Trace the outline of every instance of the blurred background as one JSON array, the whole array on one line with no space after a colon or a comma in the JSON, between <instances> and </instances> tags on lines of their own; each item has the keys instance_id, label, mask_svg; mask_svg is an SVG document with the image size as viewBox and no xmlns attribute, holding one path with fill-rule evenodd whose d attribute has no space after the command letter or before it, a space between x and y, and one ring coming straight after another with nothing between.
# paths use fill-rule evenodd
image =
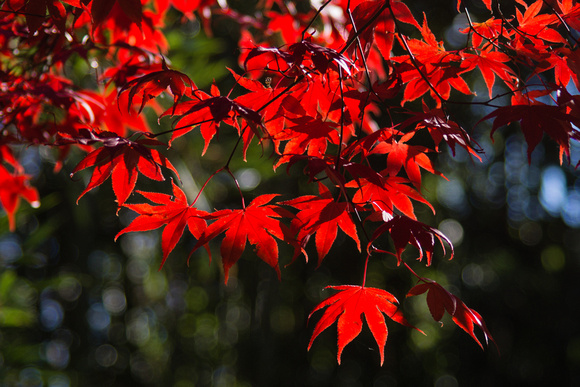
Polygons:
<instances>
[{"instance_id":1,"label":"blurred background","mask_svg":"<svg viewBox=\"0 0 580 387\"><path fill-rule=\"evenodd\" d=\"M24 204L17 215L17 232L9 233L6 215L0 215L0 386L179 386L503 386L580 385L579 277L580 273L580 176L574 166L580 158L580 146L572 144L572 164L560 166L557 146L549 141L537 147L528 164L525 140L517 130L503 128L490 140L488 122L475 125L487 112L479 105L468 109L461 105L453 113L485 151L481 163L458 150L454 158L446 148L435 163L450 181L426 175L424 195L437 208L434 216L428 208L417 206L419 220L437 227L455 243L455 258L450 261L440 252L428 269L422 264L412 265L418 274L438 281L483 316L497 344L482 351L467 334L445 317L442 324L432 321L423 296L405 300L406 292L415 282L391 257L376 257L370 261L367 285L384 289L399 297L410 323L424 331L427 336L390 322L384 367L379 367L379 352L368 328L344 350L340 367L336 361L336 325L327 330L306 350L318 312L307 326L308 313L331 292L322 290L326 285L359 284L364 261L353 242L341 233L320 269L302 259L287 267L293 252L285 247L281 251L282 280L248 248L224 285L217 246L211 264L204 250L198 250L187 265L187 257L195 241L184 236L161 270L160 231L124 234L115 244L114 236L136 216L124 208L117 216L109 181L74 204L87 183L67 177L82 156L80 152L69 160L60 174L53 174L53 155L48 148L21 148L19 157L41 193L42 206L35 210ZM188 74L200 88L207 88L214 79L224 94L234 84L225 66L238 70L236 48L239 31L234 22L215 19L214 36L208 37L196 21L180 22L181 14L173 13L167 29L172 67ZM273 173L270 151L251 146L247 163L235 158L232 164L247 199L284 188L283 200L313 192L302 177L302 165ZM236 139L223 130L202 159L199 155L204 142L195 130L185 140L177 141L167 155L181 173L183 188L191 202L206 179L223 164ZM409 5L418 19L425 9L432 30L450 49L465 45L465 36L456 32L467 24L451 2L416 1ZM240 200L230 177L218 175L204 191L202 209L237 207ZM96 82L81 59L70 69L79 82ZM483 81L475 75L469 80L474 90L486 90ZM146 192L160 186L141 178L138 188ZM475 0L470 10L475 20L483 9ZM417 255L412 250L406 255L409 262ZM132 203L145 201L135 193ZM154 125L157 117L147 111Z\"/></svg>"}]
</instances>

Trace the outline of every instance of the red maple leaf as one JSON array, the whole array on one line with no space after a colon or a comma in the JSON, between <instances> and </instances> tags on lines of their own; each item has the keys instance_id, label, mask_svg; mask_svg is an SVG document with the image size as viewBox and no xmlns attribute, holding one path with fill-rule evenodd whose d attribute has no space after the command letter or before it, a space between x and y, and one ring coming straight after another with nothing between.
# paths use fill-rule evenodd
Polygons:
<instances>
[{"instance_id":1,"label":"red maple leaf","mask_svg":"<svg viewBox=\"0 0 580 387\"><path fill-rule=\"evenodd\" d=\"M143 18L143 14L142 5L140 0L93 0L91 6L91 18L93 22L94 28L98 27L102 23L111 16L111 12L114 6L118 5L124 14L133 22L140 26Z\"/></svg>"},{"instance_id":2,"label":"red maple leaf","mask_svg":"<svg viewBox=\"0 0 580 387\"><path fill-rule=\"evenodd\" d=\"M489 97L492 98L492 91L495 81L496 74L501 79L513 90L516 88L517 76L511 68L504 63L511 61L511 58L503 52L491 51L491 49L476 50L475 53L461 53L462 58L473 68L478 68L481 72L489 92Z\"/></svg>"},{"instance_id":3,"label":"red maple leaf","mask_svg":"<svg viewBox=\"0 0 580 387\"><path fill-rule=\"evenodd\" d=\"M30 176L17 171L10 173L4 166L0 165L0 203L4 209L8 217L10 231L14 231L16 227L15 218L15 213L18 208L21 197L26 200L35 208L40 206L38 191L29 185Z\"/></svg>"},{"instance_id":4,"label":"red maple leaf","mask_svg":"<svg viewBox=\"0 0 580 387\"><path fill-rule=\"evenodd\" d=\"M284 72L290 70L296 71L297 74L307 75L313 69L322 74L326 73L332 65L336 66L347 75L352 75L351 69L357 69L352 61L338 52L330 48L319 45L308 40L302 40L301 42L290 45L287 51L276 48L265 47L259 46L254 48L248 53L244 62L244 68L248 71L248 62L252 62L256 58L264 55L268 57L273 67L269 69L279 72Z\"/></svg>"},{"instance_id":5,"label":"red maple leaf","mask_svg":"<svg viewBox=\"0 0 580 387\"><path fill-rule=\"evenodd\" d=\"M414 100L429 91L434 99L440 104L438 96L445 100L449 98L451 90L454 89L468 95L472 93L461 74L472 69L469 63L464 63L456 51L446 51L442 43L437 41L434 35L429 28L425 18L421 31L423 40L411 39L405 44L411 54L393 58L396 62L401 62L399 69L405 89L402 103Z\"/></svg>"},{"instance_id":6,"label":"red maple leaf","mask_svg":"<svg viewBox=\"0 0 580 387\"><path fill-rule=\"evenodd\" d=\"M433 281L425 279L427 282L416 285L408 292L407 297L414 296L427 292L427 303L432 316L435 321L441 321L445 311L452 316L452 320L472 337L483 350L483 345L476 336L474 330L475 324L482 330L486 344L490 341L495 342L480 314L474 310L468 307L456 296L447 291L440 285Z\"/></svg>"},{"instance_id":7,"label":"red maple leaf","mask_svg":"<svg viewBox=\"0 0 580 387\"><path fill-rule=\"evenodd\" d=\"M362 329L362 315L364 315L368 325L379 347L382 367L384 360L384 348L387 340L388 330L383 314L387 315L390 319L406 326L412 327L405 319L399 307L398 300L391 294L381 289L354 285L344 285L340 286L329 286L324 289L333 289L341 291L322 302L310 313L309 318L318 310L328 307L316 325L308 346L309 350L317 336L337 320L338 345L337 362L341 364L341 355L346 345L359 335Z\"/></svg>"},{"instance_id":8,"label":"red maple leaf","mask_svg":"<svg viewBox=\"0 0 580 387\"><path fill-rule=\"evenodd\" d=\"M225 237L221 244L221 254L225 275L225 283L228 281L230 268L236 263L243 253L247 242L255 246L255 251L258 257L275 269L279 278L281 274L278 265L278 246L275 237L281 240L289 241L289 229L279 218L283 217L292 218L293 216L290 212L276 205L266 205L278 194L267 194L255 198L248 206L238 210L221 210L209 215L208 219L216 220L206 228L191 252L204 245L225 231Z\"/></svg>"},{"instance_id":9,"label":"red maple leaf","mask_svg":"<svg viewBox=\"0 0 580 387\"><path fill-rule=\"evenodd\" d=\"M67 10L59 0L29 0L23 10L25 14L28 28L31 35L38 31L46 20L46 13L49 12L53 22L62 33L66 30L65 26Z\"/></svg>"},{"instance_id":10,"label":"red maple leaf","mask_svg":"<svg viewBox=\"0 0 580 387\"><path fill-rule=\"evenodd\" d=\"M553 13L540 14L540 11L545 3L543 0L538 0L529 6L525 3L521 3L526 9L523 15L516 6L516 16L518 24L518 30L521 34L517 34L516 38L525 38L530 39L535 42L539 42L538 38L550 42L565 43L565 39L555 30L547 26L558 21L558 16Z\"/></svg>"},{"instance_id":11,"label":"red maple leaf","mask_svg":"<svg viewBox=\"0 0 580 387\"><path fill-rule=\"evenodd\" d=\"M307 261L308 257L304 248L312 235L316 234L315 239L319 266L333 245L337 235L338 227L342 230L357 243L357 246L360 252L360 242L357 233L356 227L349 212L350 205L346 202L339 202L335 201L327 187L319 183L319 188L320 196L309 195L296 198L282 203L291 206L300 210L292 222L291 227L292 236L297 234L297 243L292 261L303 251Z\"/></svg>"},{"instance_id":12,"label":"red maple leaf","mask_svg":"<svg viewBox=\"0 0 580 387\"><path fill-rule=\"evenodd\" d=\"M450 147L453 156L455 156L455 145L457 144L481 161L480 156L476 153L481 152L478 145L469 135L464 129L455 122L449 119L443 109L438 108L434 109L429 109L427 105L423 101L423 106L424 112L413 113L413 116L402 123L400 127L404 127L413 123L418 122L417 130L425 128L428 130L435 144L435 150L439 152L439 146L442 140Z\"/></svg>"},{"instance_id":13,"label":"red maple leaf","mask_svg":"<svg viewBox=\"0 0 580 387\"><path fill-rule=\"evenodd\" d=\"M450 246L451 250L451 258L452 260L454 252L452 243L443 233L436 229L416 220L403 216L397 215L387 222L378 227L371 239L371 242L377 239L378 237L386 232L390 232L391 237L394 243L399 265L402 253L408 243L414 246L420 251L419 261L422 259L424 251L427 259L427 265L430 266L435 244L435 238L437 238L441 244L445 254L445 249L443 241L447 242Z\"/></svg>"},{"instance_id":14,"label":"red maple leaf","mask_svg":"<svg viewBox=\"0 0 580 387\"><path fill-rule=\"evenodd\" d=\"M518 121L528 147L527 152L529 161L531 159L531 155L536 146L541 142L544 132L550 136L560 147L561 151L569 157L570 153L570 139L576 137L578 132L571 123L575 118L567 113L563 107L548 105L538 102L526 104L515 104L511 106L500 107L480 120L480 122L494 117L491 135L500 127L510 123Z\"/></svg>"},{"instance_id":15,"label":"red maple leaf","mask_svg":"<svg viewBox=\"0 0 580 387\"><path fill-rule=\"evenodd\" d=\"M161 170L162 166L171 170L178 177L177 171L165 156L148 146L166 145L158 141L151 139L143 139L132 141L110 132L102 132L98 134L85 129L78 132L85 137L74 140L83 145L100 142L103 146L89 153L72 171L71 176L88 167L95 167L90 182L78 198L77 203L84 194L103 183L108 177L112 175L112 185L119 206L123 205L133 190L139 173L144 175L153 180L160 181L165 180Z\"/></svg>"},{"instance_id":16,"label":"red maple leaf","mask_svg":"<svg viewBox=\"0 0 580 387\"><path fill-rule=\"evenodd\" d=\"M421 176L420 167L431 173L439 175L444 177L441 172L435 170L431 161L426 153L430 151L428 148L418 145L410 145L406 143L414 136L415 132L408 132L402 136L398 141L394 138L390 138L390 141L379 142L372 150L371 153L387 154L387 167L385 172L392 176L396 176L403 167L409 179L418 190L421 188Z\"/></svg>"},{"instance_id":17,"label":"red maple leaf","mask_svg":"<svg viewBox=\"0 0 580 387\"><path fill-rule=\"evenodd\" d=\"M195 86L192 80L186 75L178 71L169 69L164 58L162 64L162 70L153 72L132 80L123 86L119 92L119 101L125 91L129 91L128 96L127 110L129 111L133 103L134 97L140 95L141 101L139 111L140 114L145 105L150 99L154 98L167 89L174 95L174 106L183 95L191 94Z\"/></svg>"},{"instance_id":18,"label":"red maple leaf","mask_svg":"<svg viewBox=\"0 0 580 387\"><path fill-rule=\"evenodd\" d=\"M482 0L482 1L485 5L491 12L492 9L492 0ZM458 12L460 11L461 1L463 0L458 0L457 5L457 10Z\"/></svg>"},{"instance_id":19,"label":"red maple leaf","mask_svg":"<svg viewBox=\"0 0 580 387\"><path fill-rule=\"evenodd\" d=\"M260 135L258 129L261 125L262 118L260 114L251 108L242 105L226 96L222 96L214 83L211 88L211 96L199 90L192 96L198 99L181 103L169 109L160 116L159 118L170 115L179 117L174 123L176 127L172 135L170 143L179 137L184 135L190 131L196 126L200 125L200 130L205 142L205 146L202 154L204 154L211 140L217 134L221 121L231 126L237 127L239 134L242 130L234 118L237 117L243 120L251 129L254 134ZM246 144L252 139L246 137Z\"/></svg>"},{"instance_id":20,"label":"red maple leaf","mask_svg":"<svg viewBox=\"0 0 580 387\"><path fill-rule=\"evenodd\" d=\"M284 163L289 161L292 156L300 155L306 152L309 156L323 157L326 151L329 142L336 145L340 139L335 123L327 121L323 121L321 116L314 118L306 116L301 117L295 118L290 120L294 125L285 129L281 132L273 137L273 141L277 143L283 141L287 141L284 147L283 155L275 166L275 168Z\"/></svg>"},{"instance_id":21,"label":"red maple leaf","mask_svg":"<svg viewBox=\"0 0 580 387\"><path fill-rule=\"evenodd\" d=\"M149 200L159 205L155 206L148 204L124 204L123 206L132 210L139 214L130 224L116 235L115 240L123 234L128 232L147 231L159 228L164 227L162 234L162 247L163 257L160 268L163 266L168 256L175 247L187 226L190 232L196 239L200 238L207 225L204 218L209 215L204 211L199 210L192 205L188 205L186 196L182 190L172 181L173 191L173 195L169 195L155 192L150 192L136 191Z\"/></svg>"},{"instance_id":22,"label":"red maple leaf","mask_svg":"<svg viewBox=\"0 0 580 387\"><path fill-rule=\"evenodd\" d=\"M469 27L459 30L463 33L469 33L473 32L472 37L472 48L479 48L483 42L488 43L496 40L500 35L507 39L510 39L510 30L505 28L505 24L506 20L491 18L486 21L481 23L472 23Z\"/></svg>"},{"instance_id":23,"label":"red maple leaf","mask_svg":"<svg viewBox=\"0 0 580 387\"><path fill-rule=\"evenodd\" d=\"M355 7L351 14L353 23L356 28L352 28L349 34L347 41L353 41L356 32L363 52L364 58L368 57L373 41L384 59L388 60L390 59L395 33L395 20L412 25L419 29L421 28L406 5L398 1L391 1L388 8L386 2L380 1L363 1ZM358 46L357 44L351 44L346 52L353 55ZM360 30L364 25L369 25L366 29ZM382 11L378 17L377 16L378 11Z\"/></svg>"},{"instance_id":24,"label":"red maple leaf","mask_svg":"<svg viewBox=\"0 0 580 387\"><path fill-rule=\"evenodd\" d=\"M406 184L410 181L404 177L389 176L381 178L378 182L374 180L361 179L347 183L346 187L359 188L353 197L353 202L358 205L371 204L376 211L385 212L392 215L395 208L410 218L415 219L414 208L411 199L421 202L427 205L434 211L434 209L428 201L418 192L412 187Z\"/></svg>"}]
</instances>

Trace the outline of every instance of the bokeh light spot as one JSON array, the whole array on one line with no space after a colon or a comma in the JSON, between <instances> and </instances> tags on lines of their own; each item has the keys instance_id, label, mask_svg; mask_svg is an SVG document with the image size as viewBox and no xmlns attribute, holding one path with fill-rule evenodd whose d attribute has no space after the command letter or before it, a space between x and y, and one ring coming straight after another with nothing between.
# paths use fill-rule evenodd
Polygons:
<instances>
[{"instance_id":1,"label":"bokeh light spot","mask_svg":"<svg viewBox=\"0 0 580 387\"><path fill-rule=\"evenodd\" d=\"M108 344L103 344L96 349L95 354L95 358L98 364L104 367L108 367L112 366L116 363L118 356L117 350L112 345Z\"/></svg>"},{"instance_id":2,"label":"bokeh light spot","mask_svg":"<svg viewBox=\"0 0 580 387\"><path fill-rule=\"evenodd\" d=\"M541 252L541 261L543 266L545 270L552 272L556 272L562 270L565 265L565 256L563 251L561 247L556 245L551 246L547 247Z\"/></svg>"}]
</instances>

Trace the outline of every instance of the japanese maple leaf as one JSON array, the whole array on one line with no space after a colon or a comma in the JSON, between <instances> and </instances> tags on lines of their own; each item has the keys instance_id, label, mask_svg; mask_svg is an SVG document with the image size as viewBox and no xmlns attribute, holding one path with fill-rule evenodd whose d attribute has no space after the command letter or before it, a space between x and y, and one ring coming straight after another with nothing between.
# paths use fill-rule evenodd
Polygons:
<instances>
[{"instance_id":1,"label":"japanese maple leaf","mask_svg":"<svg viewBox=\"0 0 580 387\"><path fill-rule=\"evenodd\" d=\"M445 311L452 316L453 321L473 338L483 350L483 345L476 336L473 327L478 326L482 331L487 345L489 340L495 343L484 321L479 313L468 307L456 296L450 293L437 283L426 279L427 282L416 285L408 292L407 297L414 296L427 292L427 303L432 316L435 321L441 321Z\"/></svg>"},{"instance_id":2,"label":"japanese maple leaf","mask_svg":"<svg viewBox=\"0 0 580 387\"><path fill-rule=\"evenodd\" d=\"M319 45L308 40L302 40L302 41L291 45L286 51L276 48L265 47L259 46L252 49L248 54L244 62L244 66L247 71L248 63L260 56L267 56L273 65L276 65L275 71L284 71L291 68L304 75L308 74L307 68L313 68L320 73L325 74L332 64L336 65L342 71L348 75L352 75L351 69L357 69L352 61L338 52L330 48Z\"/></svg>"},{"instance_id":3,"label":"japanese maple leaf","mask_svg":"<svg viewBox=\"0 0 580 387\"><path fill-rule=\"evenodd\" d=\"M580 4L575 4L575 0L558 0L559 7L562 12L561 16L564 21L573 28L580 31Z\"/></svg>"},{"instance_id":4,"label":"japanese maple leaf","mask_svg":"<svg viewBox=\"0 0 580 387\"><path fill-rule=\"evenodd\" d=\"M443 109L438 108L434 109L429 109L427 105L423 102L423 106L424 112L413 113L413 116L400 125L404 127L412 123L418 122L417 129L421 129L426 128L429 132L435 144L435 150L439 152L439 146L442 140L448 145L452 152L452 155L455 156L455 145L459 145L479 160L482 160L478 154L481 150L478 145L469 135L464 129L455 122L449 119Z\"/></svg>"},{"instance_id":5,"label":"japanese maple leaf","mask_svg":"<svg viewBox=\"0 0 580 387\"><path fill-rule=\"evenodd\" d=\"M228 281L230 268L236 263L243 253L247 242L255 246L255 251L258 257L275 269L279 278L281 274L278 265L278 246L274 237L289 242L289 231L287 226L282 223L280 217L292 218L293 216L290 212L276 205L267 205L278 194L268 194L257 197L247 206L242 209L234 210L229 209L218 211L210 215L210 219L216 219L205 230L194 247L192 252L209 242L220 234L225 232L225 237L222 242L220 250L225 274L225 283Z\"/></svg>"},{"instance_id":6,"label":"japanese maple leaf","mask_svg":"<svg viewBox=\"0 0 580 387\"><path fill-rule=\"evenodd\" d=\"M354 285L344 285L340 286L329 286L325 289L334 289L340 292L322 302L310 313L309 318L320 309L327 308L321 318L316 325L308 346L309 350L317 336L337 320L338 344L337 362L341 364L341 355L346 345L359 335L362 329L362 316L364 315L367 323L380 350L381 367L384 361L384 349L387 339L388 331L383 313L387 315L390 319L406 326L412 327L405 319L399 307L398 300L391 294L381 289Z\"/></svg>"},{"instance_id":7,"label":"japanese maple leaf","mask_svg":"<svg viewBox=\"0 0 580 387\"><path fill-rule=\"evenodd\" d=\"M352 75L351 68L357 69L352 61L336 51L330 48L319 45L306 40L290 45L289 50L292 54L292 59L295 65L301 65L304 59L306 52L310 54L312 63L315 69L322 73L326 73L331 63L337 65L345 74Z\"/></svg>"},{"instance_id":8,"label":"japanese maple leaf","mask_svg":"<svg viewBox=\"0 0 580 387\"><path fill-rule=\"evenodd\" d=\"M283 155L275 166L275 168L284 163L289 161L292 156L306 153L310 156L322 157L325 153L329 142L332 144L337 144L340 138L337 130L332 122L325 122L319 117L315 118L304 116L290 120L295 125L286 128L272 139L275 142L287 141L284 148Z\"/></svg>"},{"instance_id":9,"label":"japanese maple leaf","mask_svg":"<svg viewBox=\"0 0 580 387\"><path fill-rule=\"evenodd\" d=\"M558 17L553 13L540 14L540 11L544 5L544 0L538 0L528 7L524 2L523 4L526 8L526 9L523 15L517 7L516 10L516 16L518 23L518 30L522 33L520 37L524 36L536 42L538 38L550 42L561 43L565 43L565 39L555 30L547 26L558 21Z\"/></svg>"},{"instance_id":10,"label":"japanese maple leaf","mask_svg":"<svg viewBox=\"0 0 580 387\"><path fill-rule=\"evenodd\" d=\"M183 95L192 93L195 86L192 80L186 75L178 71L169 69L163 58L162 66L162 70L153 72L132 80L123 86L119 92L119 98L120 100L124 92L128 91L128 96L127 111L132 106L135 96L140 95L141 102L139 109L140 114L145 105L150 99L154 98L167 89L174 95L174 106Z\"/></svg>"},{"instance_id":11,"label":"japanese maple leaf","mask_svg":"<svg viewBox=\"0 0 580 387\"><path fill-rule=\"evenodd\" d=\"M472 69L469 63L463 63L460 56L455 51L446 51L442 43L438 42L428 26L425 18L421 31L423 39L412 39L407 42L413 61L407 55L393 58L396 62L401 62L399 69L402 81L406 85L403 98L403 103L417 99L428 91L440 103L438 96L445 100L449 98L451 90L454 89L468 95L472 93L461 74Z\"/></svg>"},{"instance_id":12,"label":"japanese maple leaf","mask_svg":"<svg viewBox=\"0 0 580 387\"><path fill-rule=\"evenodd\" d=\"M502 36L508 40L510 37L510 31L504 27L507 20L491 18L486 21L481 23L473 23L468 27L460 30L460 32L467 34L468 33L474 32L471 37L472 41L472 48L479 48L483 42L495 41L498 37Z\"/></svg>"},{"instance_id":13,"label":"japanese maple leaf","mask_svg":"<svg viewBox=\"0 0 580 387\"><path fill-rule=\"evenodd\" d=\"M40 206L39 197L37 190L29 185L30 176L17 171L10 173L4 166L0 165L0 203L4 209L8 217L10 231L15 231L16 226L15 219L15 213L19 206L20 199L23 198L30 203L32 207L36 208Z\"/></svg>"},{"instance_id":14,"label":"japanese maple leaf","mask_svg":"<svg viewBox=\"0 0 580 387\"><path fill-rule=\"evenodd\" d=\"M435 170L433 165L426 153L430 151L428 148L418 145L410 145L406 143L414 136L415 132L410 132L403 135L398 141L394 138L384 142L377 144L371 153L387 154L387 167L385 171L392 176L396 176L403 167L409 179L419 191L421 187L421 176L420 167L431 173L439 175L444 177L442 173Z\"/></svg>"},{"instance_id":15,"label":"japanese maple leaf","mask_svg":"<svg viewBox=\"0 0 580 387\"><path fill-rule=\"evenodd\" d=\"M126 16L133 22L140 26L143 18L143 14L142 5L140 0L93 0L91 6L91 16L93 23L95 29L108 18L109 18L114 6L117 4Z\"/></svg>"},{"instance_id":16,"label":"japanese maple leaf","mask_svg":"<svg viewBox=\"0 0 580 387\"><path fill-rule=\"evenodd\" d=\"M279 132L284 125L285 115L280 114L280 105L285 101L293 98L291 93L282 98L280 94L284 94L285 87L276 87L266 86L261 82L256 80L252 80L241 76L229 69L236 81L236 83L248 91L235 99L234 101L239 104L260 113L262 116L263 124L268 135Z\"/></svg>"},{"instance_id":17,"label":"japanese maple leaf","mask_svg":"<svg viewBox=\"0 0 580 387\"><path fill-rule=\"evenodd\" d=\"M356 28L351 29L347 41L350 42L354 39L356 32L365 58L368 57L371 47L375 42L385 61L390 59L395 33L395 20L413 25L419 30L420 27L409 9L404 3L397 1L391 1L388 8L387 3L382 1L363 1L355 7L352 13L352 18L353 24ZM359 46L352 43L346 51L352 56ZM380 16L375 15L381 10ZM360 29L368 25L364 30Z\"/></svg>"},{"instance_id":18,"label":"japanese maple leaf","mask_svg":"<svg viewBox=\"0 0 580 387\"><path fill-rule=\"evenodd\" d=\"M515 83L518 78L511 68L504 63L512 61L510 57L504 53L495 51L487 50L478 50L475 54L467 53L461 53L463 59L471 64L471 67L478 68L481 72L489 92L489 97L492 98L492 91L495 81L495 77L496 75L513 89Z\"/></svg>"},{"instance_id":19,"label":"japanese maple leaf","mask_svg":"<svg viewBox=\"0 0 580 387\"><path fill-rule=\"evenodd\" d=\"M434 211L433 207L430 204L420 193L410 186L406 184L410 181L404 177L388 176L379 180L379 184L374 180L360 179L357 181L352 181L346 184L346 187L355 188L359 188L353 197L353 202L358 205L371 204L375 210L388 213L392 215L395 208L410 218L415 219L414 208L411 199L421 202L427 205Z\"/></svg>"},{"instance_id":20,"label":"japanese maple leaf","mask_svg":"<svg viewBox=\"0 0 580 387\"><path fill-rule=\"evenodd\" d=\"M136 191L140 194L157 205L143 204L124 204L123 206L132 210L139 214L130 224L116 235L115 240L123 234L128 232L147 231L159 228L164 227L162 234L162 247L163 257L160 268L162 268L168 256L175 247L187 226L189 231L196 239L200 238L207 225L204 218L209 214L205 212L197 209L191 205L188 205L186 196L182 190L172 181L173 191L173 195L169 195L155 192L150 192Z\"/></svg>"},{"instance_id":21,"label":"japanese maple leaf","mask_svg":"<svg viewBox=\"0 0 580 387\"><path fill-rule=\"evenodd\" d=\"M65 33L66 12L65 8L59 0L29 0L24 8L28 29L29 27L30 34L33 34L39 30L46 18L47 9L51 17L55 24L61 32ZM69 4L75 3L69 1ZM78 1L76 5L78 7Z\"/></svg>"},{"instance_id":22,"label":"japanese maple leaf","mask_svg":"<svg viewBox=\"0 0 580 387\"><path fill-rule=\"evenodd\" d=\"M480 122L489 119L494 118L491 135L500 127L516 121L520 122L520 127L528 146L528 160L531 160L531 155L536 146L541 142L544 132L550 136L560 147L560 148L569 158L570 150L570 138L576 136L578 131L572 126L571 122L574 118L565 112L562 107L543 104L543 103L536 102L533 103L500 107L480 120Z\"/></svg>"},{"instance_id":23,"label":"japanese maple leaf","mask_svg":"<svg viewBox=\"0 0 580 387\"><path fill-rule=\"evenodd\" d=\"M90 181L86 188L79 196L77 201L89 191L103 183L108 177L112 175L112 185L119 206L123 205L135 187L139 172L152 180L161 181L166 180L161 170L162 166L169 169L179 176L176 170L166 157L154 149L148 147L153 146L166 145L156 140L150 139L142 139L135 141L129 140L110 132L102 132L98 134L85 130L81 130L85 137L76 139L81 144L89 144L97 142L101 142L103 146L89 153L72 171L71 176L80 171L89 167L95 167Z\"/></svg>"},{"instance_id":24,"label":"japanese maple leaf","mask_svg":"<svg viewBox=\"0 0 580 387\"><path fill-rule=\"evenodd\" d=\"M292 261L303 251L307 261L308 257L304 249L311 236L315 234L316 249L318 256L318 267L324 258L328 253L336 238L338 229L339 228L355 241L359 250L361 249L356 227L349 212L350 205L346 202L339 202L335 201L327 187L319 183L319 188L320 196L309 195L283 202L282 204L291 206L299 210L291 225L291 231L292 235L296 235L297 243Z\"/></svg>"},{"instance_id":25,"label":"japanese maple leaf","mask_svg":"<svg viewBox=\"0 0 580 387\"><path fill-rule=\"evenodd\" d=\"M160 118L169 115L180 116L174 123L177 127L173 133L170 143L177 138L191 131L193 127L200 125L200 131L205 141L205 145L202 155L206 151L212 138L217 134L219 128L219 124L223 122L231 126L238 127L238 132L242 132L234 118L238 117L246 122L251 129L253 133L260 135L258 129L261 125L262 118L260 114L254 110L242 105L226 96L222 96L214 83L211 88L211 96L204 92L199 91L194 94L197 99L181 103L169 109L160 116Z\"/></svg>"},{"instance_id":26,"label":"japanese maple leaf","mask_svg":"<svg viewBox=\"0 0 580 387\"><path fill-rule=\"evenodd\" d=\"M401 256L408 243L416 247L420 253L418 260L422 259L424 252L427 259L427 265L430 266L435 244L435 238L437 238L441 244L445 254L445 248L443 241L447 242L450 246L451 250L451 255L450 259L453 258L453 246L451 242L442 232L423 223L405 216L397 215L377 228L372 237L371 242L375 240L385 232L389 232L394 243L398 264L401 264Z\"/></svg>"}]
</instances>

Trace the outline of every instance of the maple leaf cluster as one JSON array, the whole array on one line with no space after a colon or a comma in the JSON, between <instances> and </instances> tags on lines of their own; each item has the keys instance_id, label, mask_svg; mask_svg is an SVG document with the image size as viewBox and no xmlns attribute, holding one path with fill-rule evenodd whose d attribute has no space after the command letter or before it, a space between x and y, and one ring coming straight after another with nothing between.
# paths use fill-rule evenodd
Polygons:
<instances>
[{"instance_id":1,"label":"maple leaf cluster","mask_svg":"<svg viewBox=\"0 0 580 387\"><path fill-rule=\"evenodd\" d=\"M327 308L314 329L309 349L320 333L337 321L339 363L344 347L361 332L363 314L379 347L382 365L387 334L384 316L410 327L397 300L390 292L365 286L367 261L388 253L421 282L408 292L409 297L427 292L427 304L436 322L446 313L480 345L473 326L481 328L486 340L493 340L481 316L435 282L414 274L404 253L410 244L430 266L438 244L453 257L453 247L446 235L417 219L415 208L419 204L434 209L422 193L424 172L445 178L435 167L432 158L447 145L454 155L458 145L475 159L480 159L478 146L448 109L459 95L474 96L469 78L482 76L490 99L474 101L492 110L481 121L493 120L491 132L517 122L527 142L529 155L547 133L560 148L561 162L570 157L570 142L579 140L580 97L569 90L580 87L580 51L573 31L580 29L580 5L576 0L517 2L514 15L506 15L484 0L490 19L477 24L471 20L463 31L468 42L463 49L448 50L429 28L426 14L419 20L402 0L338 0L300 12L290 2L275 0L260 2L260 11L245 16L218 1L74 0L7 0L0 7L0 201L9 218L10 230L16 230L15 213L22 197L36 207L40 199L14 152L20 146L49 145L57 154L56 172L73 152L87 153L71 172L74 176L92 168L91 178L78 199L110 179L117 204L138 214L118 235L161 228L162 267L186 231L196 240L192 252L204 246L211 258L212 245L218 242L226 281L249 243L257 256L282 276L279 266L279 243L288 244L294 251L292 263L315 246L319 267L335 245L339 229L354 241L366 266L361 285L330 286L339 292L321 303L314 311ZM204 141L203 156L222 130L237 135L244 160L251 146L273 149L272 167L303 168L305 180L317 187L316 193L280 201L281 192L257 194L248 205L240 189L240 208L204 212L196 207L199 195L190 202L179 185L179 174L163 151L177 141L187 141L190 132L199 130ZM192 78L170 65L164 29L165 17L171 7L183 14L184 19L198 19L209 34L213 18L227 18L240 26L238 69L230 69L236 88L225 93L215 82L208 91L199 89ZM96 88L85 88L67 79L66 65L77 58L103 68ZM160 182L172 175L171 194L136 190L139 174ZM150 127L142 114L146 108L173 122L169 132ZM237 154L238 145L202 187L202 192L217 174L228 174L240 188L229 162ZM165 92L171 96L171 107L162 107L155 99ZM502 95L511 97L509 106L496 105ZM392 241L394 253L376 247ZM152 203L131 203L141 196Z\"/></svg>"}]
</instances>

